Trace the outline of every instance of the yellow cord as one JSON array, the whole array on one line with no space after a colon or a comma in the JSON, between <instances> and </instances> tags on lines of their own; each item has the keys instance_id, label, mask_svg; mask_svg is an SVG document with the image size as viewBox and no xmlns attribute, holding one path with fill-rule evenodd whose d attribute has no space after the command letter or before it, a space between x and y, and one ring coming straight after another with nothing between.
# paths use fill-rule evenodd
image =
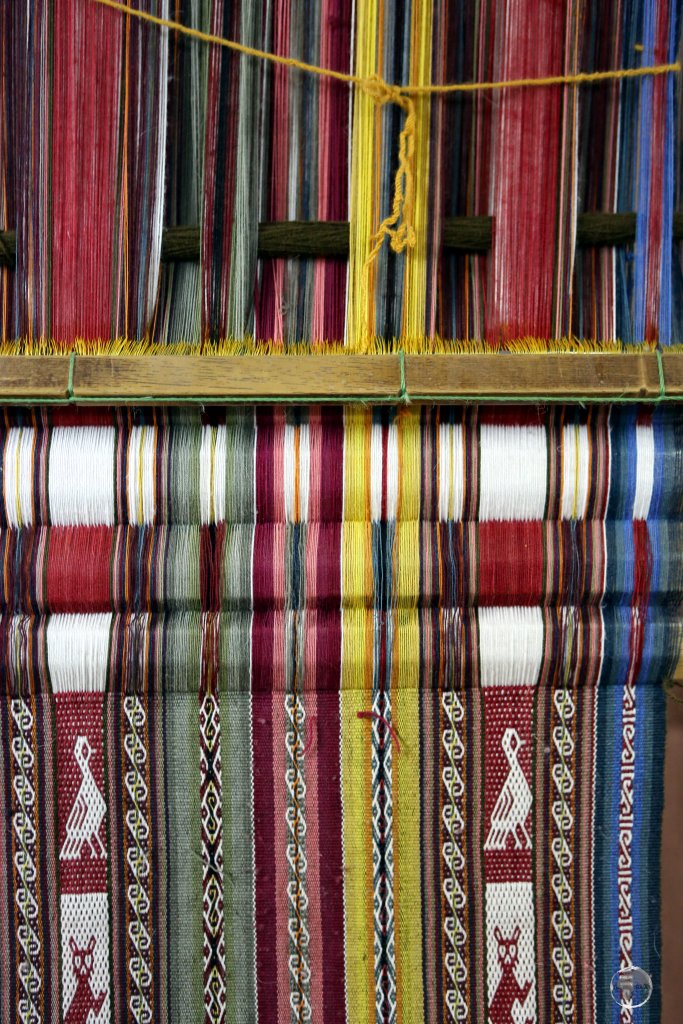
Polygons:
<instances>
[{"instance_id":1,"label":"yellow cord","mask_svg":"<svg viewBox=\"0 0 683 1024\"><path fill-rule=\"evenodd\" d=\"M363 284L363 299L367 300L370 267L381 250L384 238L388 236L392 250L398 253L414 247L416 237L413 222L414 198L414 160L416 115L413 97L479 92L573 84L587 84L681 72L680 62L604 71L496 81L414 85L398 85L387 82L378 75L363 77L262 50L130 7L116 0L94 0L94 2L140 20L177 32L199 41L227 48L238 53L358 87L379 106L392 102L405 112L405 122L399 137L399 163L395 178L392 211L381 223L372 240L372 247L364 265Z\"/></svg>"},{"instance_id":2,"label":"yellow cord","mask_svg":"<svg viewBox=\"0 0 683 1024\"><path fill-rule=\"evenodd\" d=\"M417 96L463 92L474 92L565 84L579 84L629 78L652 76L681 71L680 62L645 66L637 68L498 81L417 85L393 85L376 76L365 78L258 49L223 37L210 34L175 21L159 17L144 11L132 8L116 0L93 0L98 4L117 10L127 15L180 33L199 41L224 47L243 54L319 76L333 79L360 87L378 103L398 102L397 96Z\"/></svg>"}]
</instances>

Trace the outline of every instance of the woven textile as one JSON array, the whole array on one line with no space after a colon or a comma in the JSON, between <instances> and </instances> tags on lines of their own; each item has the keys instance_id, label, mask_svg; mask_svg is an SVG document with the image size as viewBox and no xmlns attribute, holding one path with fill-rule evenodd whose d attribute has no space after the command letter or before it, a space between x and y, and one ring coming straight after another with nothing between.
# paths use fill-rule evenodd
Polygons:
<instances>
[{"instance_id":1,"label":"woven textile","mask_svg":"<svg viewBox=\"0 0 683 1024\"><path fill-rule=\"evenodd\" d=\"M482 1022L659 1020L658 864L665 678L679 650L683 585L683 426L669 410L425 408L341 409L14 411L3 420L0 627L0 1019L4 1021L167 1021ZM611 977L630 962L651 973L655 994L641 1010L621 1011L609 994Z\"/></svg>"}]
</instances>

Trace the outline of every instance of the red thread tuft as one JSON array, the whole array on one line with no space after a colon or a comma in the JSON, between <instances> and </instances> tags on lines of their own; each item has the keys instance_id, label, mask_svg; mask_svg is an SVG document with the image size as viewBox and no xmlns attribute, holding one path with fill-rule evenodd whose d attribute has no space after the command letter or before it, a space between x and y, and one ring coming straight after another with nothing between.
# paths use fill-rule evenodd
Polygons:
<instances>
[{"instance_id":1,"label":"red thread tuft","mask_svg":"<svg viewBox=\"0 0 683 1024\"><path fill-rule=\"evenodd\" d=\"M316 716L312 715L309 719L307 725L308 736L304 745L299 754L300 757L306 756L313 744L315 736L315 731L314 727L316 720Z\"/></svg>"},{"instance_id":2,"label":"red thread tuft","mask_svg":"<svg viewBox=\"0 0 683 1024\"><path fill-rule=\"evenodd\" d=\"M357 718L365 720L374 719L379 721L385 725L396 745L397 753L400 753L400 741L397 733L389 721L382 715L371 710L367 711L361 711L357 712Z\"/></svg>"}]
</instances>

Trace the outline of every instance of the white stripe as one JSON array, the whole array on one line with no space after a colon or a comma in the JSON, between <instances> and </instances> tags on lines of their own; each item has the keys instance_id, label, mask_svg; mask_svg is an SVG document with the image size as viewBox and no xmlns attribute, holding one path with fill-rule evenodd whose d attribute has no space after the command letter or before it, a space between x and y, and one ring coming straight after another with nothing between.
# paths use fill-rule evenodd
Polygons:
<instances>
[{"instance_id":1,"label":"white stripe","mask_svg":"<svg viewBox=\"0 0 683 1024\"><path fill-rule=\"evenodd\" d=\"M283 460L285 516L287 522L304 522L308 520L309 512L310 470L310 432L308 424L297 425L287 422L284 433ZM297 434L299 447L298 464L296 456ZM298 480L298 508L297 505L297 478Z\"/></svg>"},{"instance_id":2,"label":"white stripe","mask_svg":"<svg viewBox=\"0 0 683 1024\"><path fill-rule=\"evenodd\" d=\"M542 609L534 607L485 607L478 610L481 685L520 686L535 686L538 680L543 656L544 628Z\"/></svg>"},{"instance_id":3,"label":"white stripe","mask_svg":"<svg viewBox=\"0 0 683 1024\"><path fill-rule=\"evenodd\" d=\"M147 426L132 427L128 445L128 466L127 489L129 522L139 525L150 524L154 521L156 509L155 470L157 427Z\"/></svg>"},{"instance_id":4,"label":"white stripe","mask_svg":"<svg viewBox=\"0 0 683 1024\"><path fill-rule=\"evenodd\" d=\"M546 500L547 478L547 431L541 427L504 427L495 425L483 424L480 430L480 501L479 520L543 520Z\"/></svg>"},{"instance_id":5,"label":"white stripe","mask_svg":"<svg viewBox=\"0 0 683 1024\"><path fill-rule=\"evenodd\" d=\"M64 693L70 691L89 692L96 691L103 692L106 682L106 669L108 665L112 616L109 611L98 614L51 615L47 624L47 663L54 693Z\"/></svg>"},{"instance_id":6,"label":"white stripe","mask_svg":"<svg viewBox=\"0 0 683 1024\"><path fill-rule=\"evenodd\" d=\"M439 430L439 489L438 496L440 521L457 520L462 520L464 493L464 461L462 424L441 424Z\"/></svg>"},{"instance_id":7,"label":"white stripe","mask_svg":"<svg viewBox=\"0 0 683 1024\"><path fill-rule=\"evenodd\" d=\"M55 614L49 618L46 631L48 665L53 691L57 693L68 692L105 692L111 624L111 613L96 614Z\"/></svg>"},{"instance_id":8,"label":"white stripe","mask_svg":"<svg viewBox=\"0 0 683 1024\"><path fill-rule=\"evenodd\" d=\"M115 480L115 429L111 427L92 427L57 427L53 429L50 444L48 480L49 513L53 525L113 525L115 520L114 484Z\"/></svg>"},{"instance_id":9,"label":"white stripe","mask_svg":"<svg viewBox=\"0 0 683 1024\"><path fill-rule=\"evenodd\" d=\"M563 432L562 457L561 519L585 519L587 503L589 480L589 455L588 430L585 425L565 426Z\"/></svg>"},{"instance_id":10,"label":"white stripe","mask_svg":"<svg viewBox=\"0 0 683 1024\"><path fill-rule=\"evenodd\" d=\"M34 459L33 455L36 437L34 428L9 428L6 440L3 462L3 496L6 515L9 526L14 528L33 525L34 520L33 497L33 481Z\"/></svg>"},{"instance_id":11,"label":"white stripe","mask_svg":"<svg viewBox=\"0 0 683 1024\"><path fill-rule=\"evenodd\" d=\"M655 454L654 433L652 427L648 425L637 425L636 430L636 482L633 511L633 520L640 519L644 520L648 518L652 496L654 477L654 460Z\"/></svg>"},{"instance_id":12,"label":"white stripe","mask_svg":"<svg viewBox=\"0 0 683 1024\"><path fill-rule=\"evenodd\" d=\"M399 473L398 440L398 425L395 419L389 427L387 433L387 449L386 453L387 465L387 472L386 519L389 521L396 520L398 513Z\"/></svg>"},{"instance_id":13,"label":"white stripe","mask_svg":"<svg viewBox=\"0 0 683 1024\"><path fill-rule=\"evenodd\" d=\"M296 520L295 481L296 466L294 455L294 440L295 426L291 423L287 422L284 429L283 448L283 491L285 510L285 518L288 523Z\"/></svg>"},{"instance_id":14,"label":"white stripe","mask_svg":"<svg viewBox=\"0 0 683 1024\"><path fill-rule=\"evenodd\" d=\"M301 424L299 443L299 500L300 504L299 517L302 522L309 522L309 504L311 469L310 436L310 429L309 424Z\"/></svg>"},{"instance_id":15,"label":"white stripe","mask_svg":"<svg viewBox=\"0 0 683 1024\"><path fill-rule=\"evenodd\" d=\"M217 427L203 426L200 447L200 514L202 524L224 522L226 517L226 476L227 454L227 431L224 424Z\"/></svg>"},{"instance_id":16,"label":"white stripe","mask_svg":"<svg viewBox=\"0 0 683 1024\"><path fill-rule=\"evenodd\" d=\"M383 452L382 443L382 425L373 421L371 428L370 459L370 481L371 515L372 522L381 520L382 502Z\"/></svg>"}]
</instances>

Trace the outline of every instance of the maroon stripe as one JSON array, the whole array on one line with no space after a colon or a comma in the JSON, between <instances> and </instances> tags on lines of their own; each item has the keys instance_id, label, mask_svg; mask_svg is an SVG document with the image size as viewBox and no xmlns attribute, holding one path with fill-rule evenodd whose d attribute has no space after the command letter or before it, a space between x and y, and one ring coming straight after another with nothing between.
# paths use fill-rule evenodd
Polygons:
<instances>
[{"instance_id":1,"label":"maroon stripe","mask_svg":"<svg viewBox=\"0 0 683 1024\"><path fill-rule=\"evenodd\" d=\"M343 1023L345 1018L343 874L342 851L342 826L340 752L340 712L339 693L341 662L341 616L328 616L324 637L318 637L320 666L317 673L318 700L317 735L319 773L318 782L320 900L324 913L323 944L323 986L324 1018L327 1024ZM340 410L323 416L321 452L321 516L337 524L341 522L343 506L343 416ZM341 589L341 528L339 524L326 535L326 558L317 560L316 592L320 593L327 589L333 592Z\"/></svg>"},{"instance_id":2,"label":"maroon stripe","mask_svg":"<svg viewBox=\"0 0 683 1024\"><path fill-rule=\"evenodd\" d=\"M256 967L259 1022L277 1024L277 931L274 916L276 904L274 800L272 707L272 695L267 693L254 693L252 707L253 759L255 890L256 928Z\"/></svg>"},{"instance_id":3,"label":"maroon stripe","mask_svg":"<svg viewBox=\"0 0 683 1024\"><path fill-rule=\"evenodd\" d=\"M338 524L342 521L343 505L343 467L344 445L344 425L343 408L323 408L320 413L321 423L321 453L320 516L321 522ZM317 582L324 590L331 589L331 583L327 580L323 583L320 571ZM336 564L337 568L336 579L340 579L340 571L337 548L337 560L335 564L330 554L330 565Z\"/></svg>"},{"instance_id":4,"label":"maroon stripe","mask_svg":"<svg viewBox=\"0 0 683 1024\"><path fill-rule=\"evenodd\" d=\"M110 567L115 530L106 526L86 527L50 527L47 563L47 605L51 611L85 612L108 611L111 605L110 584Z\"/></svg>"},{"instance_id":5,"label":"maroon stripe","mask_svg":"<svg viewBox=\"0 0 683 1024\"><path fill-rule=\"evenodd\" d=\"M276 904L275 835L275 807L273 751L272 692L273 666L273 615L263 615L254 620L252 632L252 714L254 831L257 995L259 1021L277 1023L277 930L274 916ZM260 522L273 520L274 504L273 442L274 418L271 411L258 412L257 422L255 472L256 514L256 532L253 559L253 598L256 605L273 592L274 582L272 533L259 532ZM256 543L257 538L266 542Z\"/></svg>"},{"instance_id":6,"label":"maroon stripe","mask_svg":"<svg viewBox=\"0 0 683 1024\"><path fill-rule=\"evenodd\" d=\"M258 414L256 442L255 477L256 505L256 517L252 575L254 607L271 607L275 584L273 558L273 531L264 531L260 525L265 521L270 522L274 519L276 483L273 464L274 432L275 427L272 411L265 411ZM271 692L273 680L274 625L273 616L268 614L254 620L252 635L252 688L254 692Z\"/></svg>"},{"instance_id":7,"label":"maroon stripe","mask_svg":"<svg viewBox=\"0 0 683 1024\"><path fill-rule=\"evenodd\" d=\"M324 913L323 946L324 950L322 967L324 995L324 1018L327 1024L343 1024L345 1017L343 883L341 790L340 785L340 714L338 693L318 693L317 743L319 764L322 768L318 778L320 881L320 900Z\"/></svg>"}]
</instances>

